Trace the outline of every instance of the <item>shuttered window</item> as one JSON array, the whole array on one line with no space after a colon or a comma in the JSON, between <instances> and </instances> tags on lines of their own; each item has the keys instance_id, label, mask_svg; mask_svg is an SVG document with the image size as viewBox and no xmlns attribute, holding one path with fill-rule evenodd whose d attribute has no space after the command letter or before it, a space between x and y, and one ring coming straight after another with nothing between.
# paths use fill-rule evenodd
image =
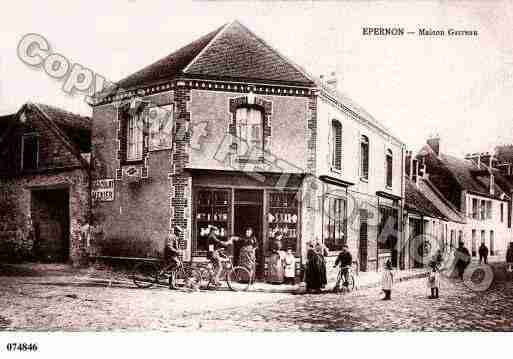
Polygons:
<instances>
[{"instance_id":1,"label":"shuttered window","mask_svg":"<svg viewBox=\"0 0 513 359\"><path fill-rule=\"evenodd\" d=\"M133 161L142 160L143 144L143 116L140 114L134 114L129 117L127 123L127 148L126 161Z\"/></svg>"},{"instance_id":2,"label":"shuttered window","mask_svg":"<svg viewBox=\"0 0 513 359\"><path fill-rule=\"evenodd\" d=\"M337 170L342 170L342 126L339 121L333 120L332 123L332 151L331 155L332 161L332 167Z\"/></svg>"},{"instance_id":3,"label":"shuttered window","mask_svg":"<svg viewBox=\"0 0 513 359\"><path fill-rule=\"evenodd\" d=\"M386 155L386 186L388 187L392 187L393 169L393 158L392 151L388 148Z\"/></svg>"},{"instance_id":4,"label":"shuttered window","mask_svg":"<svg viewBox=\"0 0 513 359\"><path fill-rule=\"evenodd\" d=\"M367 180L369 176L369 140L367 136L363 135L361 136L360 153L360 159L361 175L360 173L361 178L365 179Z\"/></svg>"}]
</instances>

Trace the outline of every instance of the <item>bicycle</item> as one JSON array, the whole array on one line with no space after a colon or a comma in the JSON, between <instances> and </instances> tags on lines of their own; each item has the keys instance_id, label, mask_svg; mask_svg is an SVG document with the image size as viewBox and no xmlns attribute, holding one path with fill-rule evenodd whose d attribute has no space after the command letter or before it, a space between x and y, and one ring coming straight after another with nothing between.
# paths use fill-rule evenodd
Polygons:
<instances>
[{"instance_id":1,"label":"bicycle","mask_svg":"<svg viewBox=\"0 0 513 359\"><path fill-rule=\"evenodd\" d=\"M178 287L185 287L194 283L198 285L202 282L202 272L198 269L190 267L189 265L185 267L181 259L176 267L172 264L166 264L162 261L153 262L147 261L143 261L135 265L132 274L132 279L135 285L140 288L149 288L155 285L168 285L169 278L174 272L175 276L174 285Z\"/></svg>"},{"instance_id":2,"label":"bicycle","mask_svg":"<svg viewBox=\"0 0 513 359\"><path fill-rule=\"evenodd\" d=\"M337 293L341 293L353 291L355 288L355 283L356 283L355 279L354 272L351 266L343 266L345 267L341 267L339 271L337 276L337 280L334 288L333 291ZM343 271L345 268L348 272L347 273L347 282L345 281L343 282ZM341 281L343 285L341 286L340 287Z\"/></svg>"},{"instance_id":3,"label":"bicycle","mask_svg":"<svg viewBox=\"0 0 513 359\"><path fill-rule=\"evenodd\" d=\"M224 261L221 261L222 270L219 277L224 279L228 288L234 291L246 291L253 282L253 277L249 270L241 266L234 266L231 257L223 256ZM201 279L206 281L199 285L207 289L220 287L215 282L215 276L212 263L208 263L208 268L201 268Z\"/></svg>"}]
</instances>

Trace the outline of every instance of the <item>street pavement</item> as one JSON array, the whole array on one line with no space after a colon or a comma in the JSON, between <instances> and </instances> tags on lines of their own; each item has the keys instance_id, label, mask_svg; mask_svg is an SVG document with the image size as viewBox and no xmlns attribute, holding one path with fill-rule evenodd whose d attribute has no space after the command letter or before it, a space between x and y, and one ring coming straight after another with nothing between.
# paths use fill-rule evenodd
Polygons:
<instances>
[{"instance_id":1,"label":"street pavement","mask_svg":"<svg viewBox=\"0 0 513 359\"><path fill-rule=\"evenodd\" d=\"M460 331L513 331L513 287L510 281L496 284L487 292L474 292L459 281L442 278L440 300L429 299L426 278L397 283L393 291L391 301L382 301L379 288L368 288L345 294L296 295L285 293L210 291L191 292L179 291L170 291L165 288L137 289L127 286L108 286L83 283L67 282L61 277L52 276L36 277L11 276L0 278L0 330L31 330L41 331L56 330L75 331L138 330L179 331L315 331Z\"/></svg>"}]
</instances>

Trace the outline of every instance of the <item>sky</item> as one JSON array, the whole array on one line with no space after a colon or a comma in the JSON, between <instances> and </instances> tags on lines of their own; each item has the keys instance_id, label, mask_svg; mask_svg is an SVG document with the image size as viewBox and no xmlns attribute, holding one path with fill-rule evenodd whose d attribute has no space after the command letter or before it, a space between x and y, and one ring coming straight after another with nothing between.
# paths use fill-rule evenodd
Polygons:
<instances>
[{"instance_id":1,"label":"sky","mask_svg":"<svg viewBox=\"0 0 513 359\"><path fill-rule=\"evenodd\" d=\"M52 78L41 69L28 66L17 57L17 46L24 34L35 33L44 36L51 46L51 50L64 56L72 63L78 63L111 81L116 81L167 55L182 46L230 21L237 19L275 48L314 75L336 72L341 90L362 106L396 135L413 151L420 149L430 135L440 135L442 152L459 156L478 151L490 151L496 144L513 143L513 1L363 1L182 1L125 0L72 2L62 1L32 1L18 0L1 9L0 21L0 115L15 112L26 101L46 103L89 116L93 112L80 93L69 95L62 91L63 81ZM478 30L478 37L421 37L417 36L389 37L363 36L362 27L400 27L417 32L418 28L472 30Z\"/></svg>"}]
</instances>

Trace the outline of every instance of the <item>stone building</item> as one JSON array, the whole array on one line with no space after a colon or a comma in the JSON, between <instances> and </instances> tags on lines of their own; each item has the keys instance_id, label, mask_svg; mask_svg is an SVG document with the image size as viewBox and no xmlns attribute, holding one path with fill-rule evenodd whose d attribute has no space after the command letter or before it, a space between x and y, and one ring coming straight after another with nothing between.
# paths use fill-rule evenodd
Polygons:
<instances>
[{"instance_id":1,"label":"stone building","mask_svg":"<svg viewBox=\"0 0 513 359\"><path fill-rule=\"evenodd\" d=\"M88 222L89 210L89 169L88 158L90 151L90 119L56 108L41 104L25 103L16 114L0 117L0 254L3 260L31 260L55 262L70 262L77 265L86 257L85 248L81 235L81 227Z\"/></svg>"},{"instance_id":2,"label":"stone building","mask_svg":"<svg viewBox=\"0 0 513 359\"><path fill-rule=\"evenodd\" d=\"M332 79L326 82L308 74L238 22L231 22L117 83L117 88L98 95L93 104L92 155L93 218L102 237L94 243L101 255L159 256L170 229L177 225L184 229L180 239L186 261L204 262L208 247L206 239L208 225L216 225L221 237L242 233L245 227L252 227L258 237L257 274L260 279L265 277L269 244L277 230L285 233L284 248L291 248L301 263L305 259L307 241L324 242L333 257L344 243L348 243L363 270L376 270L391 256L397 262L401 254L393 252L399 237L403 187L403 143L367 112L337 90ZM391 235L379 242L379 231L387 222L392 226Z\"/></svg>"}]
</instances>

